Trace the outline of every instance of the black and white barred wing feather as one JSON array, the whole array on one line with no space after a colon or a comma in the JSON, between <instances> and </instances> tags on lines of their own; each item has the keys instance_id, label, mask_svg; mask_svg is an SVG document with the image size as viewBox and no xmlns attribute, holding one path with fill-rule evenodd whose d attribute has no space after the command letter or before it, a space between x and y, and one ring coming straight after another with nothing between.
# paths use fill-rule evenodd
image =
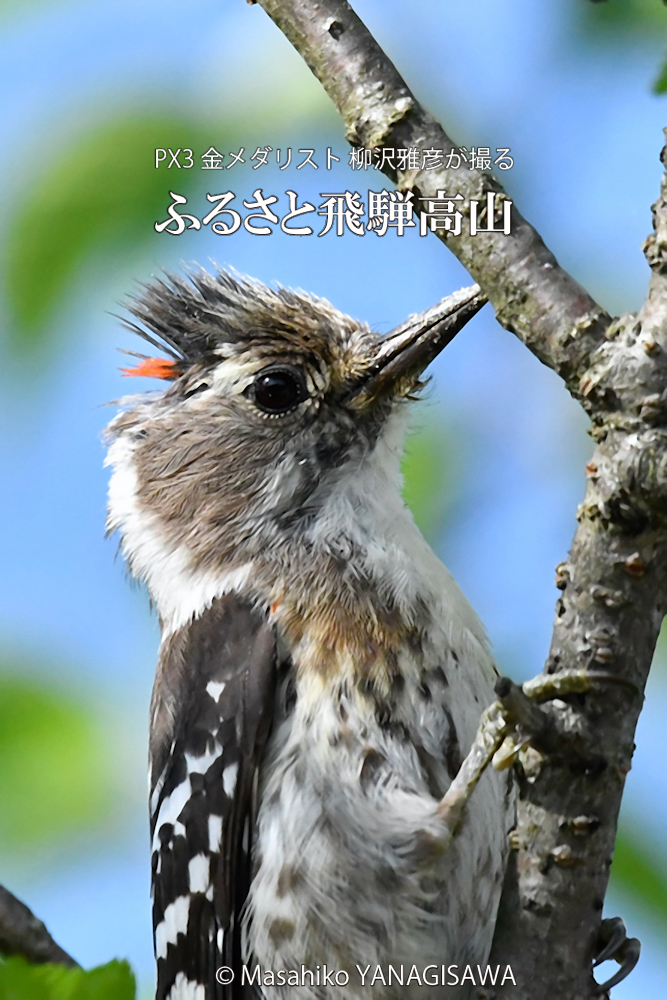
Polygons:
<instances>
[{"instance_id":1,"label":"black and white barred wing feather","mask_svg":"<svg viewBox=\"0 0 667 1000\"><path fill-rule=\"evenodd\" d=\"M257 772L271 726L275 685L275 645L273 633L260 614L232 594L215 600L210 608L174 636L164 649L153 698L151 752L151 817L154 938L158 973L157 1000L240 1000L245 996L241 980L241 914L250 883ZM231 985L218 983L215 970L227 965L237 972Z\"/></svg>"}]
</instances>

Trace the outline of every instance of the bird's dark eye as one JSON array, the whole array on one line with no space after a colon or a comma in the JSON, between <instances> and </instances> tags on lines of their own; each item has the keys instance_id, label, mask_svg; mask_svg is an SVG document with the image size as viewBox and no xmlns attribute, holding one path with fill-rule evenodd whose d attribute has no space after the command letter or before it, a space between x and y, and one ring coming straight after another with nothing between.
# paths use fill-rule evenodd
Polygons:
<instances>
[{"instance_id":1,"label":"bird's dark eye","mask_svg":"<svg viewBox=\"0 0 667 1000\"><path fill-rule=\"evenodd\" d=\"M250 388L253 400L262 411L271 414L278 414L285 413L294 408L301 402L307 398L308 394L303 373L298 369L290 367L278 367L265 370L259 374Z\"/></svg>"}]
</instances>

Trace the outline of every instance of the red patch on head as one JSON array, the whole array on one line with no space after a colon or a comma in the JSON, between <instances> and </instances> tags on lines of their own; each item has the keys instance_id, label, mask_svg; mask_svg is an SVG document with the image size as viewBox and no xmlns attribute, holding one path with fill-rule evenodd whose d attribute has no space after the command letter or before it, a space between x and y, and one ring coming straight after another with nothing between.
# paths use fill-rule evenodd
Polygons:
<instances>
[{"instance_id":1,"label":"red patch on head","mask_svg":"<svg viewBox=\"0 0 667 1000\"><path fill-rule=\"evenodd\" d=\"M180 374L175 360L156 358L146 358L137 365L131 368L122 368L120 369L124 376L134 376L151 377L169 380L175 380Z\"/></svg>"}]
</instances>

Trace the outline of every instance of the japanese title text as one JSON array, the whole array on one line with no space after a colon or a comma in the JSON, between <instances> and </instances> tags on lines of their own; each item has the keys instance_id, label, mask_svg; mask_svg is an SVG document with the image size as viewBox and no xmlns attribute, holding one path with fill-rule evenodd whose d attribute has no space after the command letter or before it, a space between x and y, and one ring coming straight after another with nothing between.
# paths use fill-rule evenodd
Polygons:
<instances>
[{"instance_id":1,"label":"japanese title text","mask_svg":"<svg viewBox=\"0 0 667 1000\"><path fill-rule=\"evenodd\" d=\"M306 200L300 205L297 193L292 190L285 191L288 211L280 216L272 209L280 200L276 194L264 194L262 188L256 188L251 199L243 199L242 206L249 211L242 216L239 206L231 207L237 196L231 190L216 194L206 193L206 199L213 207L202 215L181 210L187 205L187 197L170 191L172 201L167 210L168 218L154 223L156 232L178 236L191 229L198 230L208 225L216 235L230 236L242 228L253 235L270 236L277 225L289 236L311 236L315 231L305 217L315 214L323 219L318 238L333 232L337 237L349 232L360 237L371 231L381 238L390 230L402 238L408 229L415 228L423 238L429 232L440 232L444 235L460 236L464 229L464 208L466 212L466 228L470 235L495 232L510 235L512 202L502 194L490 192L480 200L471 200L465 206L463 196L439 190L436 196L415 198L412 192L388 191L368 191L367 203L363 202L359 192L320 192L321 203L317 207Z\"/></svg>"}]
</instances>

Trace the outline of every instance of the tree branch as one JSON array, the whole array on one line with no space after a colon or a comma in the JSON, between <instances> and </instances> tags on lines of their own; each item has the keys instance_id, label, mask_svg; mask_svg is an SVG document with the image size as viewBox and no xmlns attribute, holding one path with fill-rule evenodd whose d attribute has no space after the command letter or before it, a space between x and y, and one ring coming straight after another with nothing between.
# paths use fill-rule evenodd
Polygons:
<instances>
[{"instance_id":1,"label":"tree branch","mask_svg":"<svg viewBox=\"0 0 667 1000\"><path fill-rule=\"evenodd\" d=\"M0 954L7 956L21 956L35 964L51 963L65 965L71 967L78 967L78 963L54 941L44 924L34 915L30 909L5 888L0 885Z\"/></svg>"},{"instance_id":2,"label":"tree branch","mask_svg":"<svg viewBox=\"0 0 667 1000\"><path fill-rule=\"evenodd\" d=\"M631 767L635 727L659 629L667 604L667 354L667 181L663 175L661 196L654 209L655 232L644 247L653 272L648 297L639 314L626 316L612 324L578 387L587 400L597 446L587 469L588 484L568 562L558 568L557 585L564 592L557 605L553 638L545 670L550 674L564 668L606 672L625 683L601 685L583 701L552 709L562 729L576 730L589 750L589 761L574 765L553 755L519 776L521 793L515 842L519 849L506 886L494 950L498 960L515 961L525 977L523 988L512 995L533 1000L547 996L590 997L596 995L589 971L595 949L625 776Z\"/></svg>"},{"instance_id":3,"label":"tree branch","mask_svg":"<svg viewBox=\"0 0 667 1000\"><path fill-rule=\"evenodd\" d=\"M590 693L543 705L557 729L576 735L577 755L527 753L519 773L520 797L512 860L507 877L491 962L511 964L518 984L510 990L514 1000L588 1000L600 994L591 974L625 776L631 764L635 726L658 632L667 604L667 184L665 180L654 214L655 232L644 248L653 273L648 297L640 313L614 322L560 266L532 227L513 208L511 236L483 232L475 236L438 233L488 295L500 323L517 335L539 359L556 371L591 416L596 449L588 470L587 489L568 562L559 567L557 586L563 591L557 605L553 639L545 670L580 669L609 674L623 683L598 683ZM258 0L296 48L328 92L343 117L349 142L372 149L418 147L451 150L454 144L420 104L345 0ZM443 170L389 173L400 189L435 197L440 190L482 200L488 191L502 192L497 180L484 172Z\"/></svg>"},{"instance_id":4,"label":"tree branch","mask_svg":"<svg viewBox=\"0 0 667 1000\"><path fill-rule=\"evenodd\" d=\"M345 121L347 139L354 145L371 149L396 148L443 149L446 153L456 148L435 119L422 108L381 48L345 0L259 0L260 4L289 39L327 91ZM573 384L592 351L600 342L611 318L561 267L536 232L513 208L511 237L498 233L453 236L440 230L437 234L483 287L494 307L498 321L524 341L539 358ZM463 195L466 210L471 199L484 200L487 192L505 193L492 174L466 169L385 171L401 191L412 190L417 197L432 197L442 190Z\"/></svg>"}]
</instances>

